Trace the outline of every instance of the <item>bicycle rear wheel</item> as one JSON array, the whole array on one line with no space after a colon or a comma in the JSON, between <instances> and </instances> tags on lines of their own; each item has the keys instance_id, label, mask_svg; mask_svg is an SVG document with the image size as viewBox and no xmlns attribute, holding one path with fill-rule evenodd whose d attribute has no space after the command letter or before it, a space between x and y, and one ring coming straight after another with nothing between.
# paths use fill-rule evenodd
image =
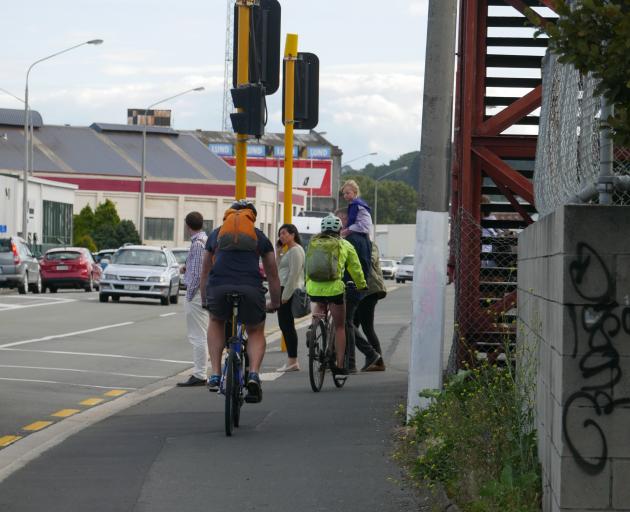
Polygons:
<instances>
[{"instance_id":1,"label":"bicycle rear wheel","mask_svg":"<svg viewBox=\"0 0 630 512\"><path fill-rule=\"evenodd\" d=\"M237 355L232 349L228 353L225 364L226 369L225 376L225 430L226 436L231 436L235 425L238 421L239 410L240 406L238 398L239 391L239 387L237 365Z\"/></svg>"},{"instance_id":2,"label":"bicycle rear wheel","mask_svg":"<svg viewBox=\"0 0 630 512\"><path fill-rule=\"evenodd\" d=\"M311 387L314 392L319 392L322 387L324 379L326 367L326 335L324 322L320 320L309 328L307 332L307 338L309 349L309 379Z\"/></svg>"},{"instance_id":3,"label":"bicycle rear wheel","mask_svg":"<svg viewBox=\"0 0 630 512\"><path fill-rule=\"evenodd\" d=\"M331 353L330 358L332 362L336 365L336 345L335 326L334 321L331 316L329 321L328 328L328 333L329 345L331 348ZM338 388L342 388L345 384L348 376L340 375L333 375L333 381L334 385ZM349 367L349 356L346 344L346 349L344 357L344 367L347 368Z\"/></svg>"}]
</instances>

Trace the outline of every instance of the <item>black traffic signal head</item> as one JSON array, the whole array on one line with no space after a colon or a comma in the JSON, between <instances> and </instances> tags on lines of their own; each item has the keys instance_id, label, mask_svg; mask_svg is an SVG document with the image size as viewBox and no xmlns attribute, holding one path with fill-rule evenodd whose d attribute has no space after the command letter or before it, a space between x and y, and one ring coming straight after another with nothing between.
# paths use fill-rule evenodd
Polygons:
<instances>
[{"instance_id":1,"label":"black traffic signal head","mask_svg":"<svg viewBox=\"0 0 630 512\"><path fill-rule=\"evenodd\" d=\"M264 134L266 111L264 88L261 84L249 84L231 90L234 107L241 110L238 112L230 114L232 125L235 133L249 135L259 138Z\"/></svg>"},{"instance_id":2,"label":"black traffic signal head","mask_svg":"<svg viewBox=\"0 0 630 512\"><path fill-rule=\"evenodd\" d=\"M252 6L250 12L249 83L262 83L265 87L265 94L270 95L276 92L279 86L281 50L281 7L278 0L260 0L260 4ZM234 5L233 70L233 86L237 88L238 52L238 4Z\"/></svg>"},{"instance_id":3,"label":"black traffic signal head","mask_svg":"<svg viewBox=\"0 0 630 512\"><path fill-rule=\"evenodd\" d=\"M316 127L318 123L319 70L319 59L314 53L299 52L295 65L294 113L294 129L312 129ZM283 124L285 119L284 100L285 89L283 87L283 99L282 103L283 109L282 116ZM283 81L286 81L286 62L283 72Z\"/></svg>"}]
</instances>

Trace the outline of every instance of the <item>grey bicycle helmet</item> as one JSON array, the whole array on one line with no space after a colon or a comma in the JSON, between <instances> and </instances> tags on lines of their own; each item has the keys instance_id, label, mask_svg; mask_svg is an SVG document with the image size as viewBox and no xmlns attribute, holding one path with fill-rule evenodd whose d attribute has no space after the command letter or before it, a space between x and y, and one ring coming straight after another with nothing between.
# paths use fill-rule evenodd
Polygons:
<instances>
[{"instance_id":1,"label":"grey bicycle helmet","mask_svg":"<svg viewBox=\"0 0 630 512\"><path fill-rule=\"evenodd\" d=\"M342 226L342 222L340 218L331 214L331 215L323 218L321 222L321 232L330 231L337 233L341 232Z\"/></svg>"},{"instance_id":2,"label":"grey bicycle helmet","mask_svg":"<svg viewBox=\"0 0 630 512\"><path fill-rule=\"evenodd\" d=\"M253 203L253 202L250 201L246 199L242 199L234 202L231 206L231 208L237 210L244 209L248 208L252 210L257 217L257 211Z\"/></svg>"}]
</instances>

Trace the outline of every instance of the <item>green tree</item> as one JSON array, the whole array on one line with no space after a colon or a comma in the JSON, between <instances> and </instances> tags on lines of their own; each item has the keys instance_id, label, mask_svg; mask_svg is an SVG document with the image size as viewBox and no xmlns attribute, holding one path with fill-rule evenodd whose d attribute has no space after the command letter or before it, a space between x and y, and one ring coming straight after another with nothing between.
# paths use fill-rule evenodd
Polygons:
<instances>
[{"instance_id":1,"label":"green tree","mask_svg":"<svg viewBox=\"0 0 630 512\"><path fill-rule=\"evenodd\" d=\"M89 234L81 235L73 241L73 246L83 247L87 248L91 252L96 252L97 247L95 242Z\"/></svg>"},{"instance_id":2,"label":"green tree","mask_svg":"<svg viewBox=\"0 0 630 512\"><path fill-rule=\"evenodd\" d=\"M115 232L119 247L126 243L139 244L141 243L140 239L139 234L133 222L129 220L122 220L116 227Z\"/></svg>"},{"instance_id":3,"label":"green tree","mask_svg":"<svg viewBox=\"0 0 630 512\"><path fill-rule=\"evenodd\" d=\"M73 215L73 245L82 246L77 242L83 237L90 234L93 230L94 224L94 213L92 209L88 204L79 212L81 213Z\"/></svg>"},{"instance_id":4,"label":"green tree","mask_svg":"<svg viewBox=\"0 0 630 512\"><path fill-rule=\"evenodd\" d=\"M118 243L118 239L116 231L116 225L103 223L94 229L93 234L93 238L95 242L99 249L105 249L116 248L122 245Z\"/></svg>"},{"instance_id":5,"label":"green tree","mask_svg":"<svg viewBox=\"0 0 630 512\"><path fill-rule=\"evenodd\" d=\"M549 48L560 56L558 61L572 65L583 74L591 73L597 79L601 80L596 93L603 95L615 109L614 116L610 117L609 121L614 130L615 141L622 145L630 145L630 53L628 44L630 31L630 2L626 0L576 0L572 8L567 0L553 0L556 12L561 17L554 23L545 22L532 11L528 9L528 19L542 30L538 33L546 33L549 37Z\"/></svg>"},{"instance_id":6,"label":"green tree","mask_svg":"<svg viewBox=\"0 0 630 512\"><path fill-rule=\"evenodd\" d=\"M111 200L107 199L104 203L99 204L95 210L94 215L94 221L93 228L96 229L104 225L108 225L115 228L120 222L120 218L117 212L116 205Z\"/></svg>"},{"instance_id":7,"label":"green tree","mask_svg":"<svg viewBox=\"0 0 630 512\"><path fill-rule=\"evenodd\" d=\"M361 197L368 203L372 210L372 219L377 214L379 224L415 224L416 216L417 193L413 188L403 182L386 179L378 182L378 211L375 213L375 198L376 180L362 173L356 173L354 174L345 174L343 179L354 179L358 184L360 189ZM346 204L341 196L340 197L340 204Z\"/></svg>"}]
</instances>

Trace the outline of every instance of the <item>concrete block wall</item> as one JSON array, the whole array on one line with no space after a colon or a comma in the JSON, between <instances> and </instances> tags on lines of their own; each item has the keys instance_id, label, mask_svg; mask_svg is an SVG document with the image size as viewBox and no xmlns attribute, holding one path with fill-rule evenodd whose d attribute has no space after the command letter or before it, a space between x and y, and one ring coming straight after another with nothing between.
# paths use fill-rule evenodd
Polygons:
<instances>
[{"instance_id":1,"label":"concrete block wall","mask_svg":"<svg viewBox=\"0 0 630 512\"><path fill-rule=\"evenodd\" d=\"M613 207L593 205L568 205L541 219L520 234L518 248L518 343L525 344L537 357L536 400L536 423L539 441L538 451L543 473L543 512L568 511L630 511L630 207Z\"/></svg>"}]
</instances>

